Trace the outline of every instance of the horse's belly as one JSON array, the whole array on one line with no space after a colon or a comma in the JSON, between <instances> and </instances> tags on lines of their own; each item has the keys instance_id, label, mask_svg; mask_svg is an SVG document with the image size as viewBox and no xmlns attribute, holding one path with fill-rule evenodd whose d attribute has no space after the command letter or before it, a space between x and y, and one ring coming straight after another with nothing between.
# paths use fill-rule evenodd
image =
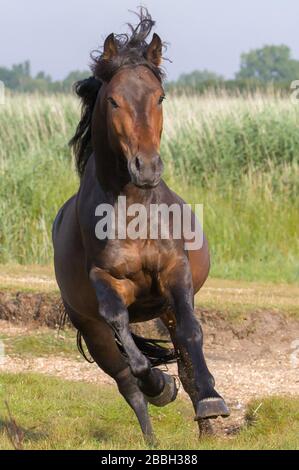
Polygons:
<instances>
[{"instance_id":1,"label":"horse's belly","mask_svg":"<svg viewBox=\"0 0 299 470\"><path fill-rule=\"evenodd\" d=\"M128 307L129 319L130 323L134 323L148 321L160 317L163 312L168 306L167 299L162 296L149 296L141 299L136 300L133 304Z\"/></svg>"}]
</instances>

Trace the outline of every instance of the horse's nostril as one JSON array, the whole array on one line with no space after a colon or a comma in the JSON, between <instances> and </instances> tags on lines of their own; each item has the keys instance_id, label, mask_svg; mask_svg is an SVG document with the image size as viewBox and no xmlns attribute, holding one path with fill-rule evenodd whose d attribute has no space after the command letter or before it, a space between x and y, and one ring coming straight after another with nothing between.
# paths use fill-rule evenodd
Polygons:
<instances>
[{"instance_id":1,"label":"horse's nostril","mask_svg":"<svg viewBox=\"0 0 299 470\"><path fill-rule=\"evenodd\" d=\"M135 161L135 165L138 172L140 172L140 162L138 157L136 157Z\"/></svg>"}]
</instances>

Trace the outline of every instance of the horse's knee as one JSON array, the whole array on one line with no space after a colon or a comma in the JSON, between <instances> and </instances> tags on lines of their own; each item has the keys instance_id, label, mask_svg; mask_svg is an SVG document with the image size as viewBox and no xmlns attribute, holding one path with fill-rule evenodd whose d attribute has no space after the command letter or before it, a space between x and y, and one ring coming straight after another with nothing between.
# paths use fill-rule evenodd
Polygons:
<instances>
[{"instance_id":1,"label":"horse's knee","mask_svg":"<svg viewBox=\"0 0 299 470\"><path fill-rule=\"evenodd\" d=\"M105 320L110 326L116 334L121 342L125 352L127 354L129 361L129 365L133 375L137 378L142 378L148 375L151 369L151 365L149 361L139 350L135 344L130 332L129 327L128 316L126 311L120 311L117 313L112 315L108 315L104 316Z\"/></svg>"},{"instance_id":2,"label":"horse's knee","mask_svg":"<svg viewBox=\"0 0 299 470\"><path fill-rule=\"evenodd\" d=\"M99 314L102 319L111 327L116 334L122 334L128 327L128 315L126 310L102 305L99 309Z\"/></svg>"},{"instance_id":3,"label":"horse's knee","mask_svg":"<svg viewBox=\"0 0 299 470\"><path fill-rule=\"evenodd\" d=\"M181 322L177 324L176 329L176 338L179 343L182 344L191 342L196 343L202 346L203 340L203 331L201 326L199 322L194 315L190 315L186 320Z\"/></svg>"}]
</instances>

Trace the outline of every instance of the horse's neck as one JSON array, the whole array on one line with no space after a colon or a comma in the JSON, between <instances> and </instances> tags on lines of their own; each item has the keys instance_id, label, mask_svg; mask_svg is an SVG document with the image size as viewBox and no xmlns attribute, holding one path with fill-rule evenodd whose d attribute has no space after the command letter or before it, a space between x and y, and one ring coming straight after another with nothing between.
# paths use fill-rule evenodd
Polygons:
<instances>
[{"instance_id":1,"label":"horse's neck","mask_svg":"<svg viewBox=\"0 0 299 470\"><path fill-rule=\"evenodd\" d=\"M127 204L131 205L132 204L141 204L146 207L148 207L152 204L159 202L161 199L161 187L165 184L162 180L157 187L149 189L143 189L136 186L132 183L127 184L122 190L121 195L126 197Z\"/></svg>"},{"instance_id":2,"label":"horse's neck","mask_svg":"<svg viewBox=\"0 0 299 470\"><path fill-rule=\"evenodd\" d=\"M98 181L104 190L116 194L120 193L122 189L130 180L129 172L125 163L121 157L117 156L109 146L105 138L101 141L98 141L92 157L94 161L94 170Z\"/></svg>"}]
</instances>

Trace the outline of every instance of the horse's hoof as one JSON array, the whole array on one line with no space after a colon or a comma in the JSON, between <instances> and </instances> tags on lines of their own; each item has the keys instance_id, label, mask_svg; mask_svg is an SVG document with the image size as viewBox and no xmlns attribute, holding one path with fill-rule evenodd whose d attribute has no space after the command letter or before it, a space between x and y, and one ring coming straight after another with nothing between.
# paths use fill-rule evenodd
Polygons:
<instances>
[{"instance_id":1,"label":"horse's hoof","mask_svg":"<svg viewBox=\"0 0 299 470\"><path fill-rule=\"evenodd\" d=\"M211 398L206 398L199 401L197 405L195 420L211 418L216 418L219 416L223 417L227 417L230 415L230 411L225 402L221 397L209 397Z\"/></svg>"},{"instance_id":2,"label":"horse's hoof","mask_svg":"<svg viewBox=\"0 0 299 470\"><path fill-rule=\"evenodd\" d=\"M159 407L162 407L174 401L177 395L178 389L174 377L168 374L163 373L164 383L164 387L160 394L156 396L151 396L145 395L145 397L149 403Z\"/></svg>"}]
</instances>

